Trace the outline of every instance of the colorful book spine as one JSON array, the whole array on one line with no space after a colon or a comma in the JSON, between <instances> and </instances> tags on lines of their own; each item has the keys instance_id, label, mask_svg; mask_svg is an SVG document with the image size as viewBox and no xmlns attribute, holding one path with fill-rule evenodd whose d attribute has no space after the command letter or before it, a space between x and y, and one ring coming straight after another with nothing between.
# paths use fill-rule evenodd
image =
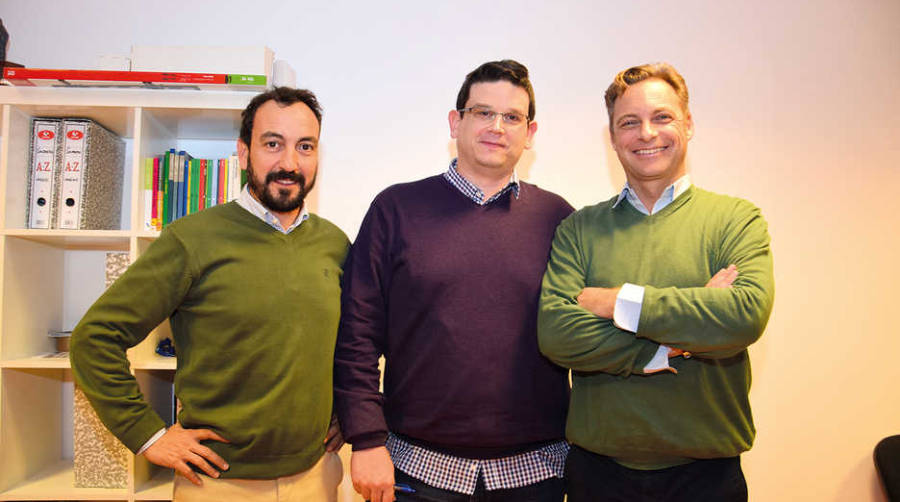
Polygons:
<instances>
[{"instance_id":1,"label":"colorful book spine","mask_svg":"<svg viewBox=\"0 0 900 502\"><path fill-rule=\"evenodd\" d=\"M204 159L204 178L205 182L204 191L204 208L210 207L216 204L211 196L213 189L213 183L216 171L214 161L211 159Z\"/></svg>"},{"instance_id":2,"label":"colorful book spine","mask_svg":"<svg viewBox=\"0 0 900 502\"><path fill-rule=\"evenodd\" d=\"M161 156L153 157L154 171L154 230L160 231L162 229L163 215L164 178L165 174L163 169Z\"/></svg>"},{"instance_id":3,"label":"colorful book spine","mask_svg":"<svg viewBox=\"0 0 900 502\"><path fill-rule=\"evenodd\" d=\"M153 219L153 205L154 201L153 194L153 165L151 157L144 159L142 191L143 212L142 216L143 220L143 231L150 231L154 229L155 225Z\"/></svg>"},{"instance_id":4,"label":"colorful book spine","mask_svg":"<svg viewBox=\"0 0 900 502\"><path fill-rule=\"evenodd\" d=\"M174 182L172 164L172 160L173 150L170 149L169 151L163 154L163 167L165 182L163 201L163 227L167 226L172 220L172 198Z\"/></svg>"}]
</instances>

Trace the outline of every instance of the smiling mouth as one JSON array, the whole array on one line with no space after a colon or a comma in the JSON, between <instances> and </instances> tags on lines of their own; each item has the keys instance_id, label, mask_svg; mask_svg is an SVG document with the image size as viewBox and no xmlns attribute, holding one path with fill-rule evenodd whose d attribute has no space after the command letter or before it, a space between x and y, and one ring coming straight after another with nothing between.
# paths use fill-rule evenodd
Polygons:
<instances>
[{"instance_id":1,"label":"smiling mouth","mask_svg":"<svg viewBox=\"0 0 900 502\"><path fill-rule=\"evenodd\" d=\"M660 152L664 151L669 147L661 147L645 149L634 150L633 153L637 155L653 155Z\"/></svg>"}]
</instances>

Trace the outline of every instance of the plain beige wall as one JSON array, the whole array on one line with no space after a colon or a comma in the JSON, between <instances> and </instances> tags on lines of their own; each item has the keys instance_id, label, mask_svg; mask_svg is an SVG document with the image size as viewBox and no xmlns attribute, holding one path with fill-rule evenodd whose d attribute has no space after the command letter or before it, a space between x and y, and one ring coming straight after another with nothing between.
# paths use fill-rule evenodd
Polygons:
<instances>
[{"instance_id":1,"label":"plain beige wall","mask_svg":"<svg viewBox=\"0 0 900 502\"><path fill-rule=\"evenodd\" d=\"M91 68L98 54L127 54L131 44L267 45L296 69L299 84L317 91L325 107L319 210L353 237L371 198L388 184L424 177L444 169L452 149L445 120L464 74L485 60L512 56L530 66L537 95L538 129L535 149L526 156L522 171L531 181L562 194L577 208L610 197L623 181L619 165L609 151L602 94L615 72L633 64L662 60L675 64L688 79L696 128L689 158L695 183L708 189L746 197L761 207L770 224L776 268L776 306L766 334L751 350L755 377L752 393L758 436L754 449L743 457L753 501L883 501L872 464L872 448L881 437L900 432L900 400L895 385L900 379L900 332L896 320L898 274L900 158L900 1L888 0L782 2L773 0L654 2L551 2L499 0L492 2L272 2L257 4L236 1L156 2L86 0L78 3L0 0L0 14L12 36L9 59L36 67Z\"/></svg>"}]
</instances>

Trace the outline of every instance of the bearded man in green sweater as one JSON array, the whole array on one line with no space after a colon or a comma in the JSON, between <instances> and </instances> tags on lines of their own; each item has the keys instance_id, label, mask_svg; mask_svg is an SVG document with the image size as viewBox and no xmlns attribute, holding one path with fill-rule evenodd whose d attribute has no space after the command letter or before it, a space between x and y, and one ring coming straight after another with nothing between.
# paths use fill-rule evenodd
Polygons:
<instances>
[{"instance_id":1,"label":"bearded man in green sweater","mask_svg":"<svg viewBox=\"0 0 900 502\"><path fill-rule=\"evenodd\" d=\"M666 63L633 67L618 74L606 93L612 143L626 174L627 184L619 196L576 212L558 226L542 287L538 333L541 350L550 360L573 370L573 388L567 423L567 437L573 445L566 464L568 501L747 501L747 487L740 465L740 453L750 448L755 434L748 397L751 373L747 349L763 332L773 305L774 281L767 226L758 209L745 200L712 193L691 185L685 166L686 147L694 132L686 85L676 70Z\"/></svg>"},{"instance_id":2,"label":"bearded man in green sweater","mask_svg":"<svg viewBox=\"0 0 900 502\"><path fill-rule=\"evenodd\" d=\"M74 377L106 426L131 450L146 457L150 462L177 470L174 493L176 501L238 500L288 500L336 500L336 488L342 476L341 463L333 451L341 442L335 426L330 427L332 412L332 364L339 316L341 267L350 243L344 233L330 222L308 212L303 200L313 185L317 170L321 110L315 96L307 90L277 88L255 97L243 112L238 151L249 180L238 199L174 221L88 311L72 335L71 360ZM130 370L125 350L136 345L168 317L178 354L174 390L183 405L176 423L166 430L164 420L147 404Z\"/></svg>"}]
</instances>

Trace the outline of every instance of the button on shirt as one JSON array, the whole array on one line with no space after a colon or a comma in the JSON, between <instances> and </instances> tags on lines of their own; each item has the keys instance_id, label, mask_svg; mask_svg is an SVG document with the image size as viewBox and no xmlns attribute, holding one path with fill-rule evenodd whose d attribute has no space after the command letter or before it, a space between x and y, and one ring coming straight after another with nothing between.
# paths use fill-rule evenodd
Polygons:
<instances>
[{"instance_id":1,"label":"button on shirt","mask_svg":"<svg viewBox=\"0 0 900 502\"><path fill-rule=\"evenodd\" d=\"M624 283L617 296L613 318L614 324L621 329L636 333L641 312L644 293L644 287L628 283ZM654 205L652 212L648 211L632 187L627 182L612 207L617 207L624 199L640 212L646 215L654 214L666 207L687 190L691 185L690 177L686 174L665 189ZM644 373L653 373L666 370L675 371L669 364L668 352L670 348L661 344L656 353L649 363L643 369Z\"/></svg>"},{"instance_id":2,"label":"button on shirt","mask_svg":"<svg viewBox=\"0 0 900 502\"><path fill-rule=\"evenodd\" d=\"M569 447L565 441L556 442L531 451L497 459L472 459L457 457L427 449L410 443L389 432L386 446L397 469L435 488L468 494L474 493L478 477L483 476L486 490L509 489L531 485L552 477L562 478ZM457 169L457 159L454 159L443 176L453 186L478 205L488 205L512 190L514 198L519 199L520 194L518 176L514 171L508 184L496 194L484 201L484 192L460 174Z\"/></svg>"}]
</instances>

